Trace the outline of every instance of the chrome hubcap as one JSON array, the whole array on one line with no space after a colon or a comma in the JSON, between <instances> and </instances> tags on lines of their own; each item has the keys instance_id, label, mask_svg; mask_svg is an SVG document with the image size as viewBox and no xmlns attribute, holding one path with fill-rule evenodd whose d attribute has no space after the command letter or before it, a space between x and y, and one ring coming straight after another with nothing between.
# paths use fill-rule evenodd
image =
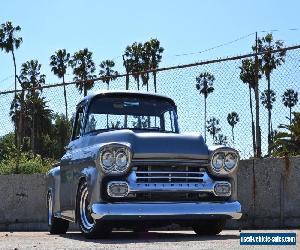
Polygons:
<instances>
[{"instance_id":1,"label":"chrome hubcap","mask_svg":"<svg viewBox=\"0 0 300 250\"><path fill-rule=\"evenodd\" d=\"M88 199L88 191L86 186L81 193L80 202L80 206L79 211L80 209L80 215L82 224L86 230L89 230L93 228L95 223L92 217L91 216L89 209L89 203L87 197Z\"/></svg>"},{"instance_id":2,"label":"chrome hubcap","mask_svg":"<svg viewBox=\"0 0 300 250\"><path fill-rule=\"evenodd\" d=\"M53 207L53 205L52 196L50 192L48 195L48 225L51 225L52 223Z\"/></svg>"}]
</instances>

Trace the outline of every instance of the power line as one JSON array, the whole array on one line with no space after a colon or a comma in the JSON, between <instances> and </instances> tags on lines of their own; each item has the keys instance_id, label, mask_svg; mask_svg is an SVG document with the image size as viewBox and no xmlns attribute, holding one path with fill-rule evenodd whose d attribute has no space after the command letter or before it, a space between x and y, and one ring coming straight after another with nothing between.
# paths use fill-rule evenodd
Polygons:
<instances>
[{"instance_id":1,"label":"power line","mask_svg":"<svg viewBox=\"0 0 300 250\"><path fill-rule=\"evenodd\" d=\"M279 29L265 30L257 31L260 33L276 32L283 31L299 31L299 28L290 28L288 29Z\"/></svg>"},{"instance_id":2,"label":"power line","mask_svg":"<svg viewBox=\"0 0 300 250\"><path fill-rule=\"evenodd\" d=\"M253 32L251 33L246 35L238 38L231 41L227 42L221 44L204 50L196 52L186 53L173 55L177 57L191 55L199 54L213 50L224 46L229 45L246 38L251 36L252 35L253 35L257 32ZM270 30L265 30L257 31L260 33L277 32L282 31L284 30L277 29L274 29ZM290 28L285 30L292 31L297 31L300 29L298 28Z\"/></svg>"},{"instance_id":3,"label":"power line","mask_svg":"<svg viewBox=\"0 0 300 250\"><path fill-rule=\"evenodd\" d=\"M229 45L238 41L246 38L250 36L255 34L255 32L254 32L252 33L251 33L247 35L243 36L231 41L224 43L221 44L207 49L201 51L188 53L174 55L177 57L182 56L184 56L198 54L200 54L208 51L213 50L217 48L222 47L228 45Z\"/></svg>"},{"instance_id":4,"label":"power line","mask_svg":"<svg viewBox=\"0 0 300 250\"><path fill-rule=\"evenodd\" d=\"M11 75L7 77L1 80L0 79L0 83L1 83L15 76L13 75Z\"/></svg>"}]
</instances>

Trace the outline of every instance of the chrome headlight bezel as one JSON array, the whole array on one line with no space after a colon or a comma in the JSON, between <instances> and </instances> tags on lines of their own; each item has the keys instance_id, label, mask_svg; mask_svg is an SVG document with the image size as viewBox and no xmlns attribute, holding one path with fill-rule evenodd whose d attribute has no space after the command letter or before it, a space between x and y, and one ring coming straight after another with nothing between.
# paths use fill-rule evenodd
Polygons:
<instances>
[{"instance_id":1,"label":"chrome headlight bezel","mask_svg":"<svg viewBox=\"0 0 300 250\"><path fill-rule=\"evenodd\" d=\"M131 149L127 146L122 144L117 144L113 143L115 144L110 144L102 146L100 149L99 157L98 158L98 162L100 166L101 171L106 174L111 175L122 175L128 172L131 163L132 155ZM103 158L106 153L111 153L113 158L110 166L108 166L103 162ZM118 164L116 159L119 155L120 158L120 154L126 157L126 163Z\"/></svg>"},{"instance_id":2,"label":"chrome headlight bezel","mask_svg":"<svg viewBox=\"0 0 300 250\"><path fill-rule=\"evenodd\" d=\"M209 167L212 174L218 176L227 176L232 174L236 172L239 161L239 156L238 152L232 149L227 149L229 150L217 150L211 155ZM227 163L226 163L228 158L233 156L235 162L232 167ZM222 159L222 163L220 167L216 167L215 164L216 158Z\"/></svg>"},{"instance_id":3,"label":"chrome headlight bezel","mask_svg":"<svg viewBox=\"0 0 300 250\"><path fill-rule=\"evenodd\" d=\"M232 152L228 152L225 156L224 161L224 169L228 172L230 172L236 168L238 163L238 155ZM228 162L228 159L232 161L233 162ZM229 159L231 157L234 159Z\"/></svg>"}]
</instances>

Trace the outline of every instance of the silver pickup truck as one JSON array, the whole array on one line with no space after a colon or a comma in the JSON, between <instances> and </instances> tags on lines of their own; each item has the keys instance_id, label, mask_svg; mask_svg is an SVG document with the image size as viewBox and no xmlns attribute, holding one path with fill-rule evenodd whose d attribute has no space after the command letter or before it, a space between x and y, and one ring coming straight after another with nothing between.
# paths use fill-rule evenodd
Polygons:
<instances>
[{"instance_id":1,"label":"silver pickup truck","mask_svg":"<svg viewBox=\"0 0 300 250\"><path fill-rule=\"evenodd\" d=\"M241 206L237 199L237 193L236 172L238 167L239 155L235 149L223 146L216 146L208 147L199 133L192 133L188 134L180 133L177 114L177 108L173 100L167 97L155 94L125 91L105 91L86 96L77 106L72 137L64 155L59 164L53 167L47 174L47 199L49 232L53 234L63 234L68 230L69 222L78 222L80 228L85 237L90 238L107 236L113 228L126 228L138 231L145 231L149 228L160 227L174 223L186 227L191 227L199 235L220 233L227 219L239 219L241 215Z\"/></svg>"}]
</instances>

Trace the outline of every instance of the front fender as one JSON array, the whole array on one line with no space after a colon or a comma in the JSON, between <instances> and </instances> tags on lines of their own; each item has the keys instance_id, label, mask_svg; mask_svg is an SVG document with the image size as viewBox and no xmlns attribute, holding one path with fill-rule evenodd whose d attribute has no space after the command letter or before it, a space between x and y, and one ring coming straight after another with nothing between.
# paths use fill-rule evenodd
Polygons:
<instances>
[{"instance_id":1,"label":"front fender","mask_svg":"<svg viewBox=\"0 0 300 250\"><path fill-rule=\"evenodd\" d=\"M50 191L53 199L53 213L57 213L60 212L60 166L54 166L46 175L47 191L47 195Z\"/></svg>"},{"instance_id":2,"label":"front fender","mask_svg":"<svg viewBox=\"0 0 300 250\"><path fill-rule=\"evenodd\" d=\"M86 181L87 183L89 199L92 200L95 195L96 189L97 191L98 181L97 181L99 178L99 172L96 166L90 166L86 167L81 170L79 178L77 178L77 184L78 188L81 182L82 181Z\"/></svg>"},{"instance_id":3,"label":"front fender","mask_svg":"<svg viewBox=\"0 0 300 250\"><path fill-rule=\"evenodd\" d=\"M76 178L76 183L77 187L76 194L74 198L75 210L75 221L77 221L78 210L77 203L79 191L80 184L85 181L87 183L88 193L88 198L90 202L90 203L94 203L95 201L99 201L100 193L100 185L98 180L100 180L99 172L96 166L90 166L83 168L78 174Z\"/></svg>"}]
</instances>

